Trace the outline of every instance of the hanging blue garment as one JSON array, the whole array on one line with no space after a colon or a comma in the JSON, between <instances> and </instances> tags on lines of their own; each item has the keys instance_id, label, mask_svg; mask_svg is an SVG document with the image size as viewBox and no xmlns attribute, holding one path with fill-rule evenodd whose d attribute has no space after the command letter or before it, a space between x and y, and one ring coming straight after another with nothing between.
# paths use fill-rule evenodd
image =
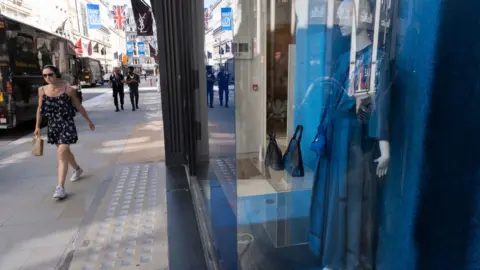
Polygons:
<instances>
[{"instance_id":1,"label":"hanging blue garment","mask_svg":"<svg viewBox=\"0 0 480 270\"><path fill-rule=\"evenodd\" d=\"M338 61L333 78L337 83L332 83L333 87L328 91L316 138L324 140L324 152L318 152L318 161L313 188L310 218L309 244L311 249L321 260L323 265L333 269L345 269L349 270L368 269L373 269L376 249L378 179L375 173L374 157L378 157L378 140L389 140L388 122L390 103L389 78L388 61L379 50L376 77L376 93L370 105L371 110L366 109L366 114L358 114L355 96L348 95L349 53L342 55ZM357 53L357 64L355 70L355 80L363 85L363 78L367 81L366 88L368 88L368 72L373 48L370 46ZM322 149L314 146L315 140L312 144L312 150ZM355 89L360 85L356 84Z\"/></svg>"}]
</instances>

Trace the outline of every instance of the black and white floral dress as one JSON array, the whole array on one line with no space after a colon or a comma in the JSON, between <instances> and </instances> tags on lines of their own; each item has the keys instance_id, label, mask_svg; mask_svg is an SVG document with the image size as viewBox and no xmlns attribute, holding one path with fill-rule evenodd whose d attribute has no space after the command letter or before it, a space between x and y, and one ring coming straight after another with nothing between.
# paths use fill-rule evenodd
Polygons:
<instances>
[{"instance_id":1,"label":"black and white floral dress","mask_svg":"<svg viewBox=\"0 0 480 270\"><path fill-rule=\"evenodd\" d=\"M67 85L61 95L53 97L45 95L45 91L42 87L43 94L41 110L42 117L48 117L48 143L57 145L64 144L70 145L71 144L75 144L78 140L77 132L74 120L75 113L70 96L66 93Z\"/></svg>"}]
</instances>

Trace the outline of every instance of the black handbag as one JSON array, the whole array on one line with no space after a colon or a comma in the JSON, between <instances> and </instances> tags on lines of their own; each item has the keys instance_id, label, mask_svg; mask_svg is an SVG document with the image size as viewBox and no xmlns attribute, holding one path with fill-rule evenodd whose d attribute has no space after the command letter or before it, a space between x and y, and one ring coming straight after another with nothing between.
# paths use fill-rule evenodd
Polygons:
<instances>
[{"instance_id":1,"label":"black handbag","mask_svg":"<svg viewBox=\"0 0 480 270\"><path fill-rule=\"evenodd\" d=\"M304 177L304 169L302 156L301 149L300 145L303 131L303 126L299 125L296 128L295 132L288 145L288 147L283 157L283 161L285 169L291 176L296 177Z\"/></svg>"},{"instance_id":2,"label":"black handbag","mask_svg":"<svg viewBox=\"0 0 480 270\"><path fill-rule=\"evenodd\" d=\"M265 166L273 169L279 171L284 169L284 167L282 153L278 145L275 137L275 133L269 133L271 132L268 133L269 137L269 145L268 143L265 159Z\"/></svg>"}]
</instances>

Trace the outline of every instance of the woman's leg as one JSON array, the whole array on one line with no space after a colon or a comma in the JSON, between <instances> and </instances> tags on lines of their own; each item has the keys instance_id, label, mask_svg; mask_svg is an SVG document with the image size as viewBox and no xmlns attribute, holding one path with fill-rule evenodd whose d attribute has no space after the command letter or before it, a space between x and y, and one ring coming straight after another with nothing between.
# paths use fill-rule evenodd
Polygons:
<instances>
[{"instance_id":1,"label":"woman's leg","mask_svg":"<svg viewBox=\"0 0 480 270\"><path fill-rule=\"evenodd\" d=\"M57 149L58 163L58 186L59 186L63 187L66 179L66 175L68 170L68 166L70 159L71 151L70 153L69 145L64 144L60 144Z\"/></svg>"},{"instance_id":2,"label":"woman's leg","mask_svg":"<svg viewBox=\"0 0 480 270\"><path fill-rule=\"evenodd\" d=\"M67 164L74 170L74 172L70 180L74 182L80 179L82 174L83 174L83 170L80 167L76 161L75 157L70 148L69 145L63 145L67 147L66 148L65 150L60 150L60 145L59 148L59 152L62 151L66 159ZM68 170L68 167L69 166L65 165L67 168L66 170L62 168L61 170L59 165L59 177L62 175L63 183L65 182L66 174ZM65 170L65 175L63 175L63 170ZM59 186L60 184L60 178L59 180ZM62 173L61 175L60 173L61 171Z\"/></svg>"},{"instance_id":3,"label":"woman's leg","mask_svg":"<svg viewBox=\"0 0 480 270\"><path fill-rule=\"evenodd\" d=\"M75 157L70 148L69 147L68 154L69 152L68 162L70 166L74 169L74 172L71 177L70 180L73 182L80 180L81 176L83 173L83 171L77 163L75 159Z\"/></svg>"},{"instance_id":4,"label":"woman's leg","mask_svg":"<svg viewBox=\"0 0 480 270\"><path fill-rule=\"evenodd\" d=\"M79 165L77 163L74 155L69 146L68 151L69 156L68 159L68 163L72 169L76 170L79 169Z\"/></svg>"}]
</instances>

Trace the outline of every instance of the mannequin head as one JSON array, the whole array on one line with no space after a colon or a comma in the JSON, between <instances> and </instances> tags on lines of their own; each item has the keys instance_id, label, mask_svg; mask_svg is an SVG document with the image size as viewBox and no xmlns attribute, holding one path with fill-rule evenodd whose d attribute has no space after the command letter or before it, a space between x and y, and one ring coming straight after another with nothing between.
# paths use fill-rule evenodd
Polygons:
<instances>
[{"instance_id":1,"label":"mannequin head","mask_svg":"<svg viewBox=\"0 0 480 270\"><path fill-rule=\"evenodd\" d=\"M359 0L359 8L358 17L355 16L355 11L356 9L355 5L354 0L344 0L339 6L337 12L337 16L339 20L339 24L341 32L343 36L348 36L352 34L352 25L353 19L356 19L357 27L357 36L361 31L366 31L368 24L372 22L372 13L367 0Z\"/></svg>"}]
</instances>

